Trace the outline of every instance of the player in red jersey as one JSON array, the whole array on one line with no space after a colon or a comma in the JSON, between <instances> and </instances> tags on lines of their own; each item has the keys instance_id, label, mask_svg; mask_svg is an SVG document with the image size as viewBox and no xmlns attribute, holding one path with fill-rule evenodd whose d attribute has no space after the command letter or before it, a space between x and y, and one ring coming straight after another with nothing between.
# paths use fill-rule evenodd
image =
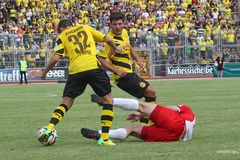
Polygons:
<instances>
[{"instance_id":1,"label":"player in red jersey","mask_svg":"<svg viewBox=\"0 0 240 160\"><path fill-rule=\"evenodd\" d=\"M195 125L195 115L191 109L187 105L169 106L164 106L142 102L132 99L114 98L114 106L127 110L134 110L138 112L131 113L127 116L127 120L138 121L142 117L148 115L150 119L155 124L148 126L141 124L132 124L124 128L120 128L112 130L110 130L109 134L110 138L125 140L129 135L134 136L143 140L146 142L160 142L183 141L187 141L192 139L192 135ZM81 132L84 137L94 139L99 139L101 131L96 131L86 128L82 128Z\"/></svg>"}]
</instances>

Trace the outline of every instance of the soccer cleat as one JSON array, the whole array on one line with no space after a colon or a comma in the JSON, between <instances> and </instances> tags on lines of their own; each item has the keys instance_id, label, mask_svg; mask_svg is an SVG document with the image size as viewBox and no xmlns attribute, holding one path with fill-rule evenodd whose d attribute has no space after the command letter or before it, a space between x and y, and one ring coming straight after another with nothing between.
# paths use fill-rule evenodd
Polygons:
<instances>
[{"instance_id":1,"label":"soccer cleat","mask_svg":"<svg viewBox=\"0 0 240 160\"><path fill-rule=\"evenodd\" d=\"M44 131L37 137L37 138L40 143L45 142L46 142L48 138L52 133L53 131L48 129Z\"/></svg>"},{"instance_id":2,"label":"soccer cleat","mask_svg":"<svg viewBox=\"0 0 240 160\"><path fill-rule=\"evenodd\" d=\"M98 131L89 129L87 128L82 128L81 130L81 134L86 138L97 140L99 140L101 136L101 135Z\"/></svg>"},{"instance_id":3,"label":"soccer cleat","mask_svg":"<svg viewBox=\"0 0 240 160\"><path fill-rule=\"evenodd\" d=\"M97 95L95 94L91 94L91 102L97 103L100 107L101 106L104 104L101 102L101 98Z\"/></svg>"},{"instance_id":4,"label":"soccer cleat","mask_svg":"<svg viewBox=\"0 0 240 160\"><path fill-rule=\"evenodd\" d=\"M101 145L107 145L112 146L117 144L113 143L109 138L107 141L103 141L103 139L101 137L98 141L98 144Z\"/></svg>"}]
</instances>

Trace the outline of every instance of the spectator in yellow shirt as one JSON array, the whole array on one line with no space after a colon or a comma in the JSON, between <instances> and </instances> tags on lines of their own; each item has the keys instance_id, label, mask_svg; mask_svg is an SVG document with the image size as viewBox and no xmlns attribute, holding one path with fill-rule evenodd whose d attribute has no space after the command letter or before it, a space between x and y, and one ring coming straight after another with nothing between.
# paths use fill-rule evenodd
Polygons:
<instances>
[{"instance_id":1,"label":"spectator in yellow shirt","mask_svg":"<svg viewBox=\"0 0 240 160\"><path fill-rule=\"evenodd\" d=\"M162 43L160 43L160 50L163 58L166 59L167 59L168 53L168 45L165 41L164 39Z\"/></svg>"},{"instance_id":2,"label":"spectator in yellow shirt","mask_svg":"<svg viewBox=\"0 0 240 160\"><path fill-rule=\"evenodd\" d=\"M212 41L211 37L208 37L206 43L207 48L206 53L208 58L209 56L210 59L214 58L212 57L213 51L213 46L214 48L213 44L214 45L213 39Z\"/></svg>"},{"instance_id":3,"label":"spectator in yellow shirt","mask_svg":"<svg viewBox=\"0 0 240 160\"><path fill-rule=\"evenodd\" d=\"M198 43L198 44L200 48L200 57L204 60L206 60L206 41L204 39L200 39Z\"/></svg>"},{"instance_id":4,"label":"spectator in yellow shirt","mask_svg":"<svg viewBox=\"0 0 240 160\"><path fill-rule=\"evenodd\" d=\"M235 44L235 34L231 32L228 32L226 41L228 45L229 44L232 45L230 44Z\"/></svg>"}]
</instances>

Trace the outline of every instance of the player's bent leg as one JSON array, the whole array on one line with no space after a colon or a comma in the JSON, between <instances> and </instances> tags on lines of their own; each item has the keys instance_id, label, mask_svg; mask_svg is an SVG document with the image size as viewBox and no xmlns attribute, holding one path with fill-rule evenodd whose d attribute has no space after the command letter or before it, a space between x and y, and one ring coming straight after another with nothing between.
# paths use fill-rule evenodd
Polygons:
<instances>
[{"instance_id":1,"label":"player's bent leg","mask_svg":"<svg viewBox=\"0 0 240 160\"><path fill-rule=\"evenodd\" d=\"M152 100L152 103L153 101L156 102L156 97L157 97L156 94L156 90L152 85L148 85L150 86L145 90L144 97L148 97L155 98L155 100ZM146 98L145 99L146 101Z\"/></svg>"},{"instance_id":2,"label":"player's bent leg","mask_svg":"<svg viewBox=\"0 0 240 160\"><path fill-rule=\"evenodd\" d=\"M150 116L152 112L155 108L157 105L158 104L152 104L144 102L139 101L139 111L149 116Z\"/></svg>"},{"instance_id":3,"label":"player's bent leg","mask_svg":"<svg viewBox=\"0 0 240 160\"><path fill-rule=\"evenodd\" d=\"M145 102L152 104L155 104L156 102L156 98L155 97L151 97L145 96L144 99L145 97ZM152 123L149 119L149 116L147 116L142 118L141 117L140 123L147 125L147 124L151 124Z\"/></svg>"},{"instance_id":4,"label":"player's bent leg","mask_svg":"<svg viewBox=\"0 0 240 160\"><path fill-rule=\"evenodd\" d=\"M62 104L59 105L59 107L58 105L54 111L50 120L50 124L49 122L48 127L49 130L53 130L55 127L59 122L60 121L62 120L65 114L72 106L74 102L74 98L71 98L66 96L64 97L63 98Z\"/></svg>"},{"instance_id":5,"label":"player's bent leg","mask_svg":"<svg viewBox=\"0 0 240 160\"><path fill-rule=\"evenodd\" d=\"M156 102L156 92L155 88L151 85L149 85L145 91L144 94L145 102L152 103L150 104L155 104ZM146 124L144 125L151 124L153 123L150 121L149 120L149 116L145 116L147 117L143 117L140 121L141 124Z\"/></svg>"},{"instance_id":6,"label":"player's bent leg","mask_svg":"<svg viewBox=\"0 0 240 160\"><path fill-rule=\"evenodd\" d=\"M69 110L71 108L73 104L75 99L73 98L71 98L66 96L64 97L63 98L62 103L66 105L68 108Z\"/></svg>"},{"instance_id":7,"label":"player's bent leg","mask_svg":"<svg viewBox=\"0 0 240 160\"><path fill-rule=\"evenodd\" d=\"M40 134L37 138L39 142L44 142L51 134L55 127L63 118L65 114L68 110L69 109L70 109L74 101L74 99L69 97L64 97L62 102L63 103L58 106L57 106L52 115L49 123L47 127L47 130L46 130Z\"/></svg>"},{"instance_id":8,"label":"player's bent leg","mask_svg":"<svg viewBox=\"0 0 240 160\"><path fill-rule=\"evenodd\" d=\"M129 125L127 128L126 126L127 134L135 137L141 139L141 134L142 128L145 126L142 124L133 124Z\"/></svg>"},{"instance_id":9,"label":"player's bent leg","mask_svg":"<svg viewBox=\"0 0 240 160\"><path fill-rule=\"evenodd\" d=\"M111 93L108 93L108 94L102 97L101 96L101 100L102 104L113 104L113 98Z\"/></svg>"}]
</instances>

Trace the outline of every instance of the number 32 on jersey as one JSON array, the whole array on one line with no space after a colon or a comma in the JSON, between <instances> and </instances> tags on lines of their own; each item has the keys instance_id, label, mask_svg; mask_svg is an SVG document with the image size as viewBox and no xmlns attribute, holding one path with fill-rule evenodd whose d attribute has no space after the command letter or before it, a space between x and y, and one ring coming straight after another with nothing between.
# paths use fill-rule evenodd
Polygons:
<instances>
[{"instance_id":1,"label":"number 32 on jersey","mask_svg":"<svg viewBox=\"0 0 240 160\"><path fill-rule=\"evenodd\" d=\"M88 36L86 32L84 31L81 31L77 32L77 34L75 34L68 36L68 41L71 42L73 41L74 43L75 48L75 52L78 54L91 54L91 52L86 50L86 48L90 47L90 44L87 44Z\"/></svg>"}]
</instances>

